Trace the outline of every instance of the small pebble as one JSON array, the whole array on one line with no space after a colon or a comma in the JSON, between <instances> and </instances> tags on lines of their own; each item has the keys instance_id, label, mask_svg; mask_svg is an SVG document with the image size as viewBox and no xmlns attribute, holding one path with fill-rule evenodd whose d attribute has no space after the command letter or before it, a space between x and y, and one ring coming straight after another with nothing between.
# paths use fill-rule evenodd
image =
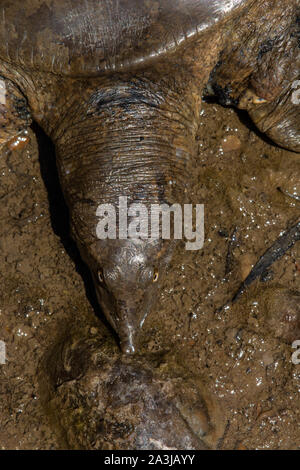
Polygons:
<instances>
[{"instance_id":1,"label":"small pebble","mask_svg":"<svg viewBox=\"0 0 300 470\"><path fill-rule=\"evenodd\" d=\"M239 150L241 147L241 143L240 139L236 136L234 135L230 135L226 137L225 137L222 142L222 147L224 152L229 152Z\"/></svg>"}]
</instances>

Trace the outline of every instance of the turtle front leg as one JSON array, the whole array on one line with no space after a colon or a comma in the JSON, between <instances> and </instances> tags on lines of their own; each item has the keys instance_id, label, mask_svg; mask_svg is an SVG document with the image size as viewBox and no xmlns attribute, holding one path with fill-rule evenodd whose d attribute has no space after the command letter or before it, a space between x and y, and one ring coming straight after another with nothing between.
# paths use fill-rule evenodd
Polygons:
<instances>
[{"instance_id":1,"label":"turtle front leg","mask_svg":"<svg viewBox=\"0 0 300 470\"><path fill-rule=\"evenodd\" d=\"M253 21L253 29L250 35L246 24L242 21L239 30L232 32L233 38L223 51L215 68L211 74L207 89L212 94L224 105L230 105L247 111L258 129L280 146L292 151L300 152L300 55L299 51L300 39L300 15L299 4L297 0L291 0L284 11L280 5L266 11L265 2L253 8L246 20ZM263 18L260 23L255 18Z\"/></svg>"},{"instance_id":2,"label":"turtle front leg","mask_svg":"<svg viewBox=\"0 0 300 470\"><path fill-rule=\"evenodd\" d=\"M299 85L299 89L293 91L293 84L289 90L274 103L267 103L260 106L249 111L250 116L258 128L260 130L266 134L276 144L291 151L300 152L300 118L299 114L300 106L300 98L296 96L300 96L300 81L298 81ZM298 85L296 80L294 86Z\"/></svg>"},{"instance_id":3,"label":"turtle front leg","mask_svg":"<svg viewBox=\"0 0 300 470\"><path fill-rule=\"evenodd\" d=\"M31 123L31 117L27 105L27 101L21 92L13 82L5 78L0 75L0 150L8 146L8 148L12 149L26 141L27 139L24 133Z\"/></svg>"},{"instance_id":4,"label":"turtle front leg","mask_svg":"<svg viewBox=\"0 0 300 470\"><path fill-rule=\"evenodd\" d=\"M240 98L238 106L241 109L246 109L249 115L259 130L264 133L276 144L291 151L300 152L300 55L298 49L294 55L288 53L281 57L282 51L270 57L269 62L254 75L251 80L251 87L247 89L244 95Z\"/></svg>"}]
</instances>

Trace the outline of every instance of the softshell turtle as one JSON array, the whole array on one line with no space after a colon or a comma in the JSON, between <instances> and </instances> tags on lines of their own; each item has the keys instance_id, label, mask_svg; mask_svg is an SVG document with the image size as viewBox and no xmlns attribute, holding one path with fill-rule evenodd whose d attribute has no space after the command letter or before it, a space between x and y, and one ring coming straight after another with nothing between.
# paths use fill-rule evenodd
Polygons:
<instances>
[{"instance_id":1,"label":"softshell turtle","mask_svg":"<svg viewBox=\"0 0 300 470\"><path fill-rule=\"evenodd\" d=\"M6 0L2 0L0 7L0 112L1 124L0 139L2 143L14 137L34 119L55 142L60 182L69 208L72 235L92 273L99 301L107 318L119 336L123 352L132 353L135 349L135 337L158 295L157 290L174 245L173 241L158 239L99 239L96 232L99 219L97 211L100 204L118 204L119 196L126 196L130 202L165 203L180 202L189 181L185 163L195 154L195 138L203 91L218 98L221 103L246 109L258 127L278 144L296 152L300 152L299 89L299 65L300 17L299 0Z\"/></svg>"}]
</instances>

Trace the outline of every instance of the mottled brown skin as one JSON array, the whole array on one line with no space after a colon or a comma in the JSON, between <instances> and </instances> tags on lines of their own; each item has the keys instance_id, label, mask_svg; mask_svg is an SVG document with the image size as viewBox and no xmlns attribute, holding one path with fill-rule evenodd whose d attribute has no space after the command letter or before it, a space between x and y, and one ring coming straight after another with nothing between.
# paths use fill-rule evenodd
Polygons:
<instances>
[{"instance_id":1,"label":"mottled brown skin","mask_svg":"<svg viewBox=\"0 0 300 470\"><path fill-rule=\"evenodd\" d=\"M119 196L127 196L131 202L156 203L189 202L187 198L189 177L186 170L186 162L195 155L195 139L203 89L217 96L223 104L230 104L247 110L259 128L279 144L295 151L300 151L298 106L292 103L293 82L299 78L299 0L236 0L232 2L204 0L129 0L112 1L2 0L0 10L0 74L6 83L15 84L6 88L6 108L1 110L4 123L0 136L3 141L28 125L27 109L53 140L56 146L58 171L66 200L69 207L72 233L92 273L99 301L106 316L119 335L123 351L130 353L135 351L135 336L158 296L160 280L170 258L174 244L167 241L116 240L100 241L96 239L96 210L100 203L117 203ZM27 100L27 107L14 99L20 92Z\"/></svg>"}]
</instances>

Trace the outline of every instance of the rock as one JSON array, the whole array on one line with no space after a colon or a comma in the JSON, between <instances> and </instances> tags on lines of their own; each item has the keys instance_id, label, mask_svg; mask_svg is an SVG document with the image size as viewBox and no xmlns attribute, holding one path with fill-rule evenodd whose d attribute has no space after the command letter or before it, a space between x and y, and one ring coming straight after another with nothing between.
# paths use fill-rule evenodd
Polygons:
<instances>
[{"instance_id":1,"label":"rock","mask_svg":"<svg viewBox=\"0 0 300 470\"><path fill-rule=\"evenodd\" d=\"M220 409L215 400L208 396L200 380L174 358L172 354L157 354L130 357L122 355L111 339L86 329L84 333L62 340L47 356L41 370L48 372L48 381L41 374L41 386L43 390L45 406L64 439L66 447L74 449L146 449L150 450L173 449L180 450L205 449L209 446L216 446L224 431L224 422Z\"/></svg>"}]
</instances>

